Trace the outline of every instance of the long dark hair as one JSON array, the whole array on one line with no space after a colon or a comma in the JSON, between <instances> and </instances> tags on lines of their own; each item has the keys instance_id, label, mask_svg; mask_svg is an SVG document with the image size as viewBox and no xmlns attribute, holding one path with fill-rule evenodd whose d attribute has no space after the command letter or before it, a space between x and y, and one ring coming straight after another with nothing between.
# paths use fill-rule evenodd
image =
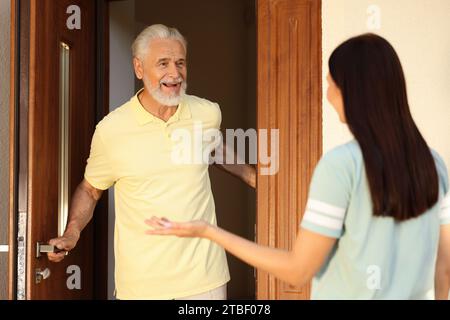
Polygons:
<instances>
[{"instance_id":1,"label":"long dark hair","mask_svg":"<svg viewBox=\"0 0 450 320\"><path fill-rule=\"evenodd\" d=\"M397 221L402 221L419 216L436 203L438 199L438 177L433 157L429 148L414 122L409 109L405 79L400 61L393 47L383 38L374 34L365 34L347 40L334 50L329 60L330 75L342 93L347 124L361 148L372 199L374 216L391 216Z\"/></svg>"}]
</instances>

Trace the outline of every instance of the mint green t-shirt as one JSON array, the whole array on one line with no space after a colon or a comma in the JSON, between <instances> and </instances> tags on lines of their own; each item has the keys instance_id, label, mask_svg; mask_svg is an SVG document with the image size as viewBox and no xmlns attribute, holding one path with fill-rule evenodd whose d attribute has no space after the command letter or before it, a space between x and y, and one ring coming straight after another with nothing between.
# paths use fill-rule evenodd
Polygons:
<instances>
[{"instance_id":1,"label":"mint green t-shirt","mask_svg":"<svg viewBox=\"0 0 450 320\"><path fill-rule=\"evenodd\" d=\"M439 201L425 213L418 217L404 222L396 222L390 217L374 217L372 211L372 203L361 150L357 141L353 140L332 150L324 155L315 169L310 187L308 204L300 227L338 240L323 266L313 280L311 299L433 299L435 264L439 237L440 225L450 223L450 196L445 197L448 191L448 178L444 162L436 152L432 151L435 161L440 182Z\"/></svg>"}]
</instances>

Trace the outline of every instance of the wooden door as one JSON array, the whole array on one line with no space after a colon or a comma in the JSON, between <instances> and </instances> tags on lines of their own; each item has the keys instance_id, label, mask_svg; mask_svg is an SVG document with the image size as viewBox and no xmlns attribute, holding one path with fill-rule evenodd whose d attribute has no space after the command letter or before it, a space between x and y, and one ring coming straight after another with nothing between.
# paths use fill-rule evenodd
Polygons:
<instances>
[{"instance_id":1,"label":"wooden door","mask_svg":"<svg viewBox=\"0 0 450 320\"><path fill-rule=\"evenodd\" d=\"M20 78L16 87L18 100L13 122L19 128L15 156L18 165L16 207L12 209L13 232L17 237L13 244L16 260L15 280L11 290L17 299L94 299L94 229L91 223L83 232L76 248L60 263L49 262L45 254L37 258L37 242L46 243L50 239L58 236L58 230L63 231L61 212L70 204L70 197L78 184L82 181L96 119L96 2L91 0L14 0L12 6L18 10L19 37L15 40L20 42L16 75ZM49 278L39 279L37 271L50 271Z\"/></svg>"},{"instance_id":2,"label":"wooden door","mask_svg":"<svg viewBox=\"0 0 450 320\"><path fill-rule=\"evenodd\" d=\"M291 248L296 236L306 203L309 184L313 169L321 155L322 150L321 83L321 0L258 0L257 12L258 28L258 117L257 121L259 129L279 129L279 170L277 175L258 176L257 201L257 241L261 244L281 248ZM257 278L257 299L309 299L309 286L298 288L291 287L264 272L258 271Z\"/></svg>"}]
</instances>

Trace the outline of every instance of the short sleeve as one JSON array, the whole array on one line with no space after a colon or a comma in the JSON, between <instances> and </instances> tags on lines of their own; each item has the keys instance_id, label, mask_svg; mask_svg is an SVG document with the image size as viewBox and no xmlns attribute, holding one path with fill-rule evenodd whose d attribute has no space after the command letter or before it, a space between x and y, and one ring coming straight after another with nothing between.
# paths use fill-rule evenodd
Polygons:
<instances>
[{"instance_id":1,"label":"short sleeve","mask_svg":"<svg viewBox=\"0 0 450 320\"><path fill-rule=\"evenodd\" d=\"M220 130L222 120L222 116L221 111L219 104L215 103L213 103L213 104L215 111L214 128Z\"/></svg>"},{"instance_id":2,"label":"short sleeve","mask_svg":"<svg viewBox=\"0 0 450 320\"><path fill-rule=\"evenodd\" d=\"M322 157L315 169L313 175L310 185L309 195L301 227L328 237L339 238L342 236L345 217L350 199L353 179L352 159L345 145L331 151Z\"/></svg>"},{"instance_id":3,"label":"short sleeve","mask_svg":"<svg viewBox=\"0 0 450 320\"><path fill-rule=\"evenodd\" d=\"M105 190L112 186L115 181L110 160L108 158L107 154L107 150L102 140L100 131L98 125L93 136L91 144L90 155L87 161L84 177L92 186L96 188L101 190Z\"/></svg>"},{"instance_id":4,"label":"short sleeve","mask_svg":"<svg viewBox=\"0 0 450 320\"><path fill-rule=\"evenodd\" d=\"M442 225L450 224L450 192L447 192L447 193L442 202L441 201L439 216L441 226Z\"/></svg>"},{"instance_id":5,"label":"short sleeve","mask_svg":"<svg viewBox=\"0 0 450 320\"><path fill-rule=\"evenodd\" d=\"M443 225L450 224L450 194L447 170L443 161L440 157L440 160L437 165L439 174L441 192L444 196L440 204L439 216L440 224Z\"/></svg>"},{"instance_id":6,"label":"short sleeve","mask_svg":"<svg viewBox=\"0 0 450 320\"><path fill-rule=\"evenodd\" d=\"M450 224L450 196L448 176L448 172L445 163L439 154L434 150L432 150L433 157L434 157L439 180L439 192L440 196L439 203L439 219L441 225Z\"/></svg>"}]
</instances>

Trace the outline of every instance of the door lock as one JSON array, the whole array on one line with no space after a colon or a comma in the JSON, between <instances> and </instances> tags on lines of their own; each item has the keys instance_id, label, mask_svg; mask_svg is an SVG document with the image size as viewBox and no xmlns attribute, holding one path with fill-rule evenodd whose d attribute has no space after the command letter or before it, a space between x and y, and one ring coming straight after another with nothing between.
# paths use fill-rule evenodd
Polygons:
<instances>
[{"instance_id":1,"label":"door lock","mask_svg":"<svg viewBox=\"0 0 450 320\"><path fill-rule=\"evenodd\" d=\"M42 283L41 282L41 281L46 279L49 278L51 273L49 269L47 268L46 268L43 270L42 271L39 267L38 269L37 267L35 275L35 280L36 284Z\"/></svg>"}]
</instances>

